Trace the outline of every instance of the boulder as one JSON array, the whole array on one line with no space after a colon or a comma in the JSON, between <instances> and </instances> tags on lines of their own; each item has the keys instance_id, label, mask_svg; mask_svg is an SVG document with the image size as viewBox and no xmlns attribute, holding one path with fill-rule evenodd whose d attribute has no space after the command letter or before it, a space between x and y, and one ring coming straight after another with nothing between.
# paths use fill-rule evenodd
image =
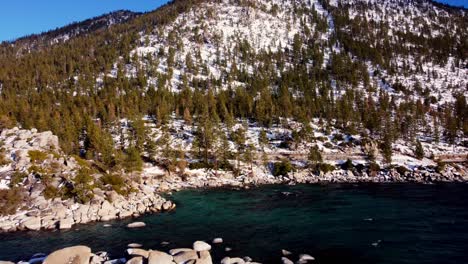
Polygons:
<instances>
[{"instance_id":1,"label":"boulder","mask_svg":"<svg viewBox=\"0 0 468 264\"><path fill-rule=\"evenodd\" d=\"M196 251L192 250L193 251L184 251L179 253L173 257L175 262L178 264L186 263L190 260L194 260L198 259L198 255Z\"/></svg>"},{"instance_id":2,"label":"boulder","mask_svg":"<svg viewBox=\"0 0 468 264\"><path fill-rule=\"evenodd\" d=\"M223 243L223 239L221 238L217 238L213 239L212 243L214 244L218 244Z\"/></svg>"},{"instance_id":3,"label":"boulder","mask_svg":"<svg viewBox=\"0 0 468 264\"><path fill-rule=\"evenodd\" d=\"M294 264L294 262L289 259L285 257L281 257L283 258L281 259L283 264Z\"/></svg>"},{"instance_id":4,"label":"boulder","mask_svg":"<svg viewBox=\"0 0 468 264\"><path fill-rule=\"evenodd\" d=\"M128 224L127 227L130 228L139 228L144 227L147 225L143 222L135 222Z\"/></svg>"},{"instance_id":5,"label":"boulder","mask_svg":"<svg viewBox=\"0 0 468 264\"><path fill-rule=\"evenodd\" d=\"M173 257L170 255L164 252L158 251L149 251L148 262L148 264L172 264L173 262Z\"/></svg>"},{"instance_id":6,"label":"boulder","mask_svg":"<svg viewBox=\"0 0 468 264\"><path fill-rule=\"evenodd\" d=\"M131 249L127 249L127 251L128 255L133 256L140 256L146 258L148 258L149 254L150 253L146 250L141 249L137 248L129 248Z\"/></svg>"},{"instance_id":7,"label":"boulder","mask_svg":"<svg viewBox=\"0 0 468 264\"><path fill-rule=\"evenodd\" d=\"M38 217L27 217L22 223L25 228L29 230L36 230L34 231L40 230L41 226L41 219Z\"/></svg>"},{"instance_id":8,"label":"boulder","mask_svg":"<svg viewBox=\"0 0 468 264\"><path fill-rule=\"evenodd\" d=\"M311 261L315 260L315 258L308 254L300 254L299 257L299 262L304 262Z\"/></svg>"},{"instance_id":9,"label":"boulder","mask_svg":"<svg viewBox=\"0 0 468 264\"><path fill-rule=\"evenodd\" d=\"M231 264L245 264L245 262L242 258L234 257L236 258L231 258L230 261Z\"/></svg>"},{"instance_id":10,"label":"boulder","mask_svg":"<svg viewBox=\"0 0 468 264\"><path fill-rule=\"evenodd\" d=\"M131 259L126 262L126 264L143 264L143 258L141 257L135 257Z\"/></svg>"},{"instance_id":11,"label":"boulder","mask_svg":"<svg viewBox=\"0 0 468 264\"><path fill-rule=\"evenodd\" d=\"M162 208L163 210L167 211L172 209L172 203L171 201L167 201L163 203Z\"/></svg>"},{"instance_id":12,"label":"boulder","mask_svg":"<svg viewBox=\"0 0 468 264\"><path fill-rule=\"evenodd\" d=\"M221 261L220 263L223 264L231 264L231 260L230 257L224 257Z\"/></svg>"},{"instance_id":13,"label":"boulder","mask_svg":"<svg viewBox=\"0 0 468 264\"><path fill-rule=\"evenodd\" d=\"M282 249L282 251L281 251L283 256L287 256L293 254L289 251L284 249Z\"/></svg>"},{"instance_id":14,"label":"boulder","mask_svg":"<svg viewBox=\"0 0 468 264\"><path fill-rule=\"evenodd\" d=\"M121 258L119 259L109 260L104 262L103 264L124 264L126 263L126 259L125 258Z\"/></svg>"},{"instance_id":15,"label":"boulder","mask_svg":"<svg viewBox=\"0 0 468 264\"><path fill-rule=\"evenodd\" d=\"M202 251L200 252L199 253L199 259L195 262L198 264L213 264L212 259L210 254L209 251Z\"/></svg>"},{"instance_id":16,"label":"boulder","mask_svg":"<svg viewBox=\"0 0 468 264\"><path fill-rule=\"evenodd\" d=\"M143 246L141 244L135 243L131 243L127 245L129 248L140 248Z\"/></svg>"},{"instance_id":17,"label":"boulder","mask_svg":"<svg viewBox=\"0 0 468 264\"><path fill-rule=\"evenodd\" d=\"M59 229L63 230L64 229L70 229L74 224L74 220L71 218L66 218L59 221Z\"/></svg>"},{"instance_id":18,"label":"boulder","mask_svg":"<svg viewBox=\"0 0 468 264\"><path fill-rule=\"evenodd\" d=\"M210 245L207 243L203 241L195 241L193 245L193 249L196 251L207 251L211 250L211 245Z\"/></svg>"},{"instance_id":19,"label":"boulder","mask_svg":"<svg viewBox=\"0 0 468 264\"><path fill-rule=\"evenodd\" d=\"M90 262L91 252L91 248L84 246L73 246L75 247L70 247L55 251L51 254L44 260L43 264L65 264L69 263L78 264L87 264Z\"/></svg>"},{"instance_id":20,"label":"boulder","mask_svg":"<svg viewBox=\"0 0 468 264\"><path fill-rule=\"evenodd\" d=\"M174 256L175 255L179 254L181 252L189 251L193 251L193 249L187 248L180 248L176 249L173 249L169 250L169 253Z\"/></svg>"},{"instance_id":21,"label":"boulder","mask_svg":"<svg viewBox=\"0 0 468 264\"><path fill-rule=\"evenodd\" d=\"M0 264L16 264L14 262L6 261L0 261Z\"/></svg>"}]
</instances>

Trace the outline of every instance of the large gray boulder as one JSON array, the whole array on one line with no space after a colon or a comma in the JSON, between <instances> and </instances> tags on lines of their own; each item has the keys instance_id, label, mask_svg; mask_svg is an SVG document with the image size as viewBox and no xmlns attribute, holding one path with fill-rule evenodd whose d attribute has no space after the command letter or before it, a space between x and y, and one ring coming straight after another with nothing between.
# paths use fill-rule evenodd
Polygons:
<instances>
[{"instance_id":1,"label":"large gray boulder","mask_svg":"<svg viewBox=\"0 0 468 264\"><path fill-rule=\"evenodd\" d=\"M190 260L196 260L198 259L198 255L196 251L192 250L193 251L185 251L181 252L174 256L174 261L178 264L182 264L187 262Z\"/></svg>"},{"instance_id":2,"label":"large gray boulder","mask_svg":"<svg viewBox=\"0 0 468 264\"><path fill-rule=\"evenodd\" d=\"M66 264L70 263L77 264L89 264L91 256L91 248L84 246L73 246L75 247L70 247L59 250L52 253L44 260L43 264Z\"/></svg>"},{"instance_id":3,"label":"large gray boulder","mask_svg":"<svg viewBox=\"0 0 468 264\"><path fill-rule=\"evenodd\" d=\"M59 221L59 229L63 230L66 229L71 229L75 222L74 221L72 218L66 218Z\"/></svg>"},{"instance_id":4,"label":"large gray boulder","mask_svg":"<svg viewBox=\"0 0 468 264\"><path fill-rule=\"evenodd\" d=\"M170 255L164 252L158 251L149 251L148 262L148 264L172 264L173 262L173 257Z\"/></svg>"},{"instance_id":5,"label":"large gray boulder","mask_svg":"<svg viewBox=\"0 0 468 264\"><path fill-rule=\"evenodd\" d=\"M131 259L126 262L126 264L143 264L143 258L141 257L135 257Z\"/></svg>"},{"instance_id":6,"label":"large gray boulder","mask_svg":"<svg viewBox=\"0 0 468 264\"><path fill-rule=\"evenodd\" d=\"M211 250L211 245L210 245L207 243L203 241L195 241L193 245L193 249L196 251L207 251Z\"/></svg>"},{"instance_id":7,"label":"large gray boulder","mask_svg":"<svg viewBox=\"0 0 468 264\"><path fill-rule=\"evenodd\" d=\"M139 228L144 227L147 225L143 222L133 222L135 223L131 223L126 226L129 228Z\"/></svg>"},{"instance_id":8,"label":"large gray boulder","mask_svg":"<svg viewBox=\"0 0 468 264\"><path fill-rule=\"evenodd\" d=\"M231 258L230 261L231 264L245 264L245 263L244 259L237 257L233 258Z\"/></svg>"},{"instance_id":9,"label":"large gray boulder","mask_svg":"<svg viewBox=\"0 0 468 264\"><path fill-rule=\"evenodd\" d=\"M193 251L193 249L189 248L176 248L178 249L173 249L169 250L169 253L174 256L175 255L179 254L181 252L189 251Z\"/></svg>"},{"instance_id":10,"label":"large gray boulder","mask_svg":"<svg viewBox=\"0 0 468 264\"><path fill-rule=\"evenodd\" d=\"M35 231L40 230L41 226L41 219L38 217L27 217L22 223L25 228L29 230L33 230Z\"/></svg>"},{"instance_id":11,"label":"large gray boulder","mask_svg":"<svg viewBox=\"0 0 468 264\"><path fill-rule=\"evenodd\" d=\"M209 251L202 251L200 252L199 253L199 259L195 262L198 264L213 264L212 259L210 254Z\"/></svg>"},{"instance_id":12,"label":"large gray boulder","mask_svg":"<svg viewBox=\"0 0 468 264\"><path fill-rule=\"evenodd\" d=\"M129 248L131 249L127 249L127 251L128 255L133 256L141 256L145 258L148 258L149 255L149 251L143 249L135 248Z\"/></svg>"}]
</instances>

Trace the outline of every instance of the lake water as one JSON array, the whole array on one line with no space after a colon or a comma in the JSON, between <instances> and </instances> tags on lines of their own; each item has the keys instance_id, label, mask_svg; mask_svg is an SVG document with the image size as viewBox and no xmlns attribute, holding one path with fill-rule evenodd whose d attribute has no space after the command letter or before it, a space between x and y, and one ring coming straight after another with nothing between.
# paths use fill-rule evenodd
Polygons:
<instances>
[{"instance_id":1,"label":"lake water","mask_svg":"<svg viewBox=\"0 0 468 264\"><path fill-rule=\"evenodd\" d=\"M468 263L468 184L425 185L399 184L377 185L343 185L327 185L269 186L248 190L193 190L176 193L172 198L179 205L174 212L146 216L137 220L147 223L147 228L130 230L124 226L132 220L110 222L113 227L106 228L100 223L78 226L68 231L44 232L26 232L11 234L0 234L0 259L18 260L39 252L47 253L66 246L82 244L90 246L95 251L106 250L116 257L122 256L128 243L141 243L146 248L166 250L178 247L190 247L194 240L210 241L216 237L222 237L225 243L213 246L214 263L218 263L221 256L250 256L256 261L264 263L280 263L282 249L286 249L296 254L307 253L315 257L317 263ZM233 248L231 252L224 252L225 247ZM166 246L161 242L170 242ZM284 192L291 193L287 197ZM295 261L296 256L290 258Z\"/></svg>"}]
</instances>

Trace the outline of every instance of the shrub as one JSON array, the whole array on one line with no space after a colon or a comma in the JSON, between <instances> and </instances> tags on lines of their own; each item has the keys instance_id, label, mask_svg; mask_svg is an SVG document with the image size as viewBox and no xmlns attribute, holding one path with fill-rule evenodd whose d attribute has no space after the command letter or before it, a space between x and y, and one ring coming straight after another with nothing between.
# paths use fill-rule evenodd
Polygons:
<instances>
[{"instance_id":1,"label":"shrub","mask_svg":"<svg viewBox=\"0 0 468 264\"><path fill-rule=\"evenodd\" d=\"M101 177L100 180L101 181L103 185L111 185L113 190L122 195L127 195L128 193L127 185L125 184L125 180L121 175L113 174L108 174Z\"/></svg>"},{"instance_id":2,"label":"shrub","mask_svg":"<svg viewBox=\"0 0 468 264\"><path fill-rule=\"evenodd\" d=\"M191 163L189 164L189 168L193 170L200 169L213 169L213 165L209 163L207 163L200 161L201 162L197 162Z\"/></svg>"},{"instance_id":3,"label":"shrub","mask_svg":"<svg viewBox=\"0 0 468 264\"><path fill-rule=\"evenodd\" d=\"M32 150L28 151L28 156L30 157L31 161L32 162L37 163L41 163L47 159L47 154L41 151L37 150Z\"/></svg>"},{"instance_id":4,"label":"shrub","mask_svg":"<svg viewBox=\"0 0 468 264\"><path fill-rule=\"evenodd\" d=\"M402 166L398 166L397 168L396 166L396 171L401 175L405 175L405 173L409 171L406 167Z\"/></svg>"},{"instance_id":5,"label":"shrub","mask_svg":"<svg viewBox=\"0 0 468 264\"><path fill-rule=\"evenodd\" d=\"M369 165L369 171L372 172L376 172L380 171L381 168L380 167L376 162L371 162Z\"/></svg>"},{"instance_id":6,"label":"shrub","mask_svg":"<svg viewBox=\"0 0 468 264\"><path fill-rule=\"evenodd\" d=\"M319 174L320 172L327 173L335 170L336 169L335 166L332 165L327 163L318 163L311 166L312 173L313 172Z\"/></svg>"},{"instance_id":7,"label":"shrub","mask_svg":"<svg viewBox=\"0 0 468 264\"><path fill-rule=\"evenodd\" d=\"M421 160L423 159L425 154L424 151L424 150L420 141L418 140L417 140L415 145L415 149L414 153L417 159Z\"/></svg>"},{"instance_id":8,"label":"shrub","mask_svg":"<svg viewBox=\"0 0 468 264\"><path fill-rule=\"evenodd\" d=\"M347 159L347 161L345 163L341 164L341 168L344 170L351 170L355 167L354 166L351 160L349 159Z\"/></svg>"},{"instance_id":9,"label":"shrub","mask_svg":"<svg viewBox=\"0 0 468 264\"><path fill-rule=\"evenodd\" d=\"M437 165L436 170L439 174L440 173L444 171L446 167L446 163L442 162L438 161L440 162L437 162Z\"/></svg>"},{"instance_id":10,"label":"shrub","mask_svg":"<svg viewBox=\"0 0 468 264\"><path fill-rule=\"evenodd\" d=\"M79 202L84 204L85 203L89 202L94 196L93 191L92 193L93 186L92 184L93 178L90 174L90 170L89 169L85 169L81 168L78 172L73 181L74 181L74 185L72 190L71 191L71 195Z\"/></svg>"},{"instance_id":11,"label":"shrub","mask_svg":"<svg viewBox=\"0 0 468 264\"><path fill-rule=\"evenodd\" d=\"M12 188L12 189L2 190L0 190L0 215L10 215L16 213L17 210L21 203L23 199L23 195L20 188Z\"/></svg>"},{"instance_id":12,"label":"shrub","mask_svg":"<svg viewBox=\"0 0 468 264\"><path fill-rule=\"evenodd\" d=\"M333 136L333 140L336 141L343 141L344 139L343 135L339 133L335 133Z\"/></svg>"},{"instance_id":13,"label":"shrub","mask_svg":"<svg viewBox=\"0 0 468 264\"><path fill-rule=\"evenodd\" d=\"M58 189L53 186L49 185L47 185L44 190L43 193L45 199L48 200L55 198L60 196L59 191Z\"/></svg>"},{"instance_id":14,"label":"shrub","mask_svg":"<svg viewBox=\"0 0 468 264\"><path fill-rule=\"evenodd\" d=\"M9 162L5 156L5 155L2 149L0 149L0 166L3 166L9 164Z\"/></svg>"},{"instance_id":15,"label":"shrub","mask_svg":"<svg viewBox=\"0 0 468 264\"><path fill-rule=\"evenodd\" d=\"M11 176L10 184L9 184L11 188L14 187L16 187L20 182L21 184L28 175L27 174L23 172L15 171Z\"/></svg>"},{"instance_id":16,"label":"shrub","mask_svg":"<svg viewBox=\"0 0 468 264\"><path fill-rule=\"evenodd\" d=\"M291 164L289 160L281 160L283 161L274 164L273 171L273 175L277 177L278 176L285 176L294 169L293 165Z\"/></svg>"}]
</instances>

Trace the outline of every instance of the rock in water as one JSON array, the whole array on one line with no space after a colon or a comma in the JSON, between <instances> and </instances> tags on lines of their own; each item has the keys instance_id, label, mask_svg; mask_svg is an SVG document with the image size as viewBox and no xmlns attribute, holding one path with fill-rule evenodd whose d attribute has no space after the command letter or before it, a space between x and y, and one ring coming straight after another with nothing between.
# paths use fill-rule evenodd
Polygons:
<instances>
[{"instance_id":1,"label":"rock in water","mask_svg":"<svg viewBox=\"0 0 468 264\"><path fill-rule=\"evenodd\" d=\"M141 257L135 257L126 262L126 264L143 264L143 258Z\"/></svg>"},{"instance_id":2,"label":"rock in water","mask_svg":"<svg viewBox=\"0 0 468 264\"><path fill-rule=\"evenodd\" d=\"M131 243L127 245L129 248L138 248L142 247L142 245L137 243Z\"/></svg>"},{"instance_id":3,"label":"rock in water","mask_svg":"<svg viewBox=\"0 0 468 264\"><path fill-rule=\"evenodd\" d=\"M196 251L192 250L190 251L184 251L179 253L174 256L174 260L177 264L186 263L190 260L194 260L198 259L198 255Z\"/></svg>"},{"instance_id":4,"label":"rock in water","mask_svg":"<svg viewBox=\"0 0 468 264\"><path fill-rule=\"evenodd\" d=\"M144 227L147 225L143 222L133 222L135 223L131 223L126 226L129 228L139 228Z\"/></svg>"},{"instance_id":5,"label":"rock in water","mask_svg":"<svg viewBox=\"0 0 468 264\"><path fill-rule=\"evenodd\" d=\"M201 251L199 254L200 258L195 262L198 264L213 264L212 259L210 254L209 251Z\"/></svg>"},{"instance_id":6,"label":"rock in water","mask_svg":"<svg viewBox=\"0 0 468 264\"><path fill-rule=\"evenodd\" d=\"M281 257L283 258L281 259L283 264L294 264L294 262L289 259L285 257Z\"/></svg>"},{"instance_id":7,"label":"rock in water","mask_svg":"<svg viewBox=\"0 0 468 264\"><path fill-rule=\"evenodd\" d=\"M173 257L170 255L164 252L158 251L149 251L148 262L148 264L172 264L173 262Z\"/></svg>"},{"instance_id":8,"label":"rock in water","mask_svg":"<svg viewBox=\"0 0 468 264\"><path fill-rule=\"evenodd\" d=\"M170 254L174 256L175 255L179 254L179 253L187 251L193 251L193 249L189 248L180 248L176 249L171 249L169 252Z\"/></svg>"},{"instance_id":9,"label":"rock in water","mask_svg":"<svg viewBox=\"0 0 468 264\"><path fill-rule=\"evenodd\" d=\"M137 248L129 248L131 249L127 249L127 254L131 256L141 256L145 258L148 258L149 254L150 253L146 250L141 249Z\"/></svg>"},{"instance_id":10,"label":"rock in water","mask_svg":"<svg viewBox=\"0 0 468 264\"><path fill-rule=\"evenodd\" d=\"M311 261L315 260L315 258L308 254L300 254L299 257L299 262L304 262Z\"/></svg>"},{"instance_id":11,"label":"rock in water","mask_svg":"<svg viewBox=\"0 0 468 264\"><path fill-rule=\"evenodd\" d=\"M221 238L214 238L212 243L214 244L218 244L223 243L223 239Z\"/></svg>"},{"instance_id":12,"label":"rock in water","mask_svg":"<svg viewBox=\"0 0 468 264\"><path fill-rule=\"evenodd\" d=\"M36 230L34 231L40 230L41 226L41 219L38 217L30 217L26 218L22 224L23 224L26 229L31 230Z\"/></svg>"},{"instance_id":13,"label":"rock in water","mask_svg":"<svg viewBox=\"0 0 468 264\"><path fill-rule=\"evenodd\" d=\"M199 252L200 251L207 251L211 250L211 245L210 245L207 243L203 241L196 241L195 243L194 241L193 248L194 250Z\"/></svg>"},{"instance_id":14,"label":"rock in water","mask_svg":"<svg viewBox=\"0 0 468 264\"><path fill-rule=\"evenodd\" d=\"M282 254L283 256L287 256L293 254L289 251L284 249L282 249Z\"/></svg>"},{"instance_id":15,"label":"rock in water","mask_svg":"<svg viewBox=\"0 0 468 264\"><path fill-rule=\"evenodd\" d=\"M234 258L231 258L230 261L231 264L245 264L245 261L242 259L238 257Z\"/></svg>"},{"instance_id":16,"label":"rock in water","mask_svg":"<svg viewBox=\"0 0 468 264\"><path fill-rule=\"evenodd\" d=\"M63 230L64 229L71 229L74 223L73 219L69 218L66 218L59 221L59 229Z\"/></svg>"},{"instance_id":17,"label":"rock in water","mask_svg":"<svg viewBox=\"0 0 468 264\"><path fill-rule=\"evenodd\" d=\"M226 257L222 259L220 263L223 264L231 264L231 260L230 257Z\"/></svg>"},{"instance_id":18,"label":"rock in water","mask_svg":"<svg viewBox=\"0 0 468 264\"><path fill-rule=\"evenodd\" d=\"M52 253L44 260L43 264L65 264L69 263L78 264L88 264L90 260L91 254L91 248L84 246L73 246L75 247L70 247L59 250Z\"/></svg>"}]
</instances>

